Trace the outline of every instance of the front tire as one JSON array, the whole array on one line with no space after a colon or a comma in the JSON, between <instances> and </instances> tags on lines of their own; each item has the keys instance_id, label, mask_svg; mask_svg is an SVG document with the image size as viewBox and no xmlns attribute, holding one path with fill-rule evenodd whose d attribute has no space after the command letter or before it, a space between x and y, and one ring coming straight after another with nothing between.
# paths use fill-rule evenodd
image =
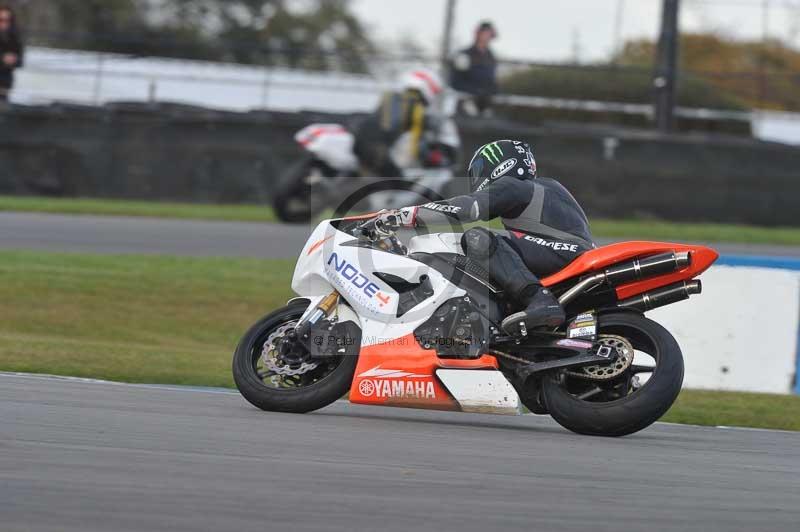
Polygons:
<instances>
[{"instance_id":1,"label":"front tire","mask_svg":"<svg viewBox=\"0 0 800 532\"><path fill-rule=\"evenodd\" d=\"M309 373L307 378L299 378L297 387L278 387L266 385L264 376L259 375L258 367L265 341L278 329L300 319L308 306L307 302L297 302L270 314L254 325L243 337L236 349L233 360L233 375L237 388L245 399L256 407L266 411L294 413L305 413L320 409L331 404L344 396L350 389L358 358L350 354L324 361L331 366L326 374L320 370L316 375Z\"/></svg>"},{"instance_id":2,"label":"front tire","mask_svg":"<svg viewBox=\"0 0 800 532\"><path fill-rule=\"evenodd\" d=\"M647 382L624 397L606 402L583 400L570 391L563 371L542 378L542 397L551 416L562 426L579 434L616 437L632 434L646 428L663 416L673 404L681 390L684 373L683 357L677 341L663 326L638 314L630 313L605 315L599 317L599 335L612 334L626 338L636 350L650 355L656 362L655 368Z\"/></svg>"},{"instance_id":3,"label":"front tire","mask_svg":"<svg viewBox=\"0 0 800 532\"><path fill-rule=\"evenodd\" d=\"M309 183L309 176L316 170L313 159L305 158L287 169L279 179L272 198L273 209L278 219L286 223L296 224L307 223L312 220L312 187Z\"/></svg>"}]
</instances>

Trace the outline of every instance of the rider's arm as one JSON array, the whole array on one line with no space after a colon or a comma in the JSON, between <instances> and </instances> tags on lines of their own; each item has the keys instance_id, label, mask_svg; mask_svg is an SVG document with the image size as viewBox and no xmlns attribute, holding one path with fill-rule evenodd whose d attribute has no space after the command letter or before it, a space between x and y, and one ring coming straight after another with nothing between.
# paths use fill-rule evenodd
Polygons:
<instances>
[{"instance_id":1,"label":"rider's arm","mask_svg":"<svg viewBox=\"0 0 800 532\"><path fill-rule=\"evenodd\" d=\"M532 193L532 188L516 178L502 178L484 190L469 195L459 196L446 200L403 209L399 210L401 221L404 226L413 227L421 223L428 225L441 225L455 222L468 223L479 221L488 221L498 217L516 217L530 204Z\"/></svg>"}]
</instances>

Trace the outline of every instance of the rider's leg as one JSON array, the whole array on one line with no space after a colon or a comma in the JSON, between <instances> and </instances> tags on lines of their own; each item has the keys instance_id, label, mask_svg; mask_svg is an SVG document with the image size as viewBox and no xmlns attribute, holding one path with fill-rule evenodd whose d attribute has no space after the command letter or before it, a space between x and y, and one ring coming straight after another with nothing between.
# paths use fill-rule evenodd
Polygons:
<instances>
[{"instance_id":1,"label":"rider's leg","mask_svg":"<svg viewBox=\"0 0 800 532\"><path fill-rule=\"evenodd\" d=\"M519 255L530 270L540 277L547 277L560 271L591 248L582 243L575 241L561 241L541 238L517 232L510 232L506 235L500 235L502 239L506 240Z\"/></svg>"},{"instance_id":2,"label":"rider's leg","mask_svg":"<svg viewBox=\"0 0 800 532\"><path fill-rule=\"evenodd\" d=\"M542 278L558 272L594 246L576 239L571 241L546 239L523 233L511 231L507 236L500 236L501 240L506 240L519 255L529 270ZM520 315L509 317L508 322L518 320Z\"/></svg>"},{"instance_id":3,"label":"rider's leg","mask_svg":"<svg viewBox=\"0 0 800 532\"><path fill-rule=\"evenodd\" d=\"M391 147L379 142L369 142L359 141L355 144L354 151L365 174L369 177L394 178L402 177L403 173L402 169L396 166L391 156L390 149Z\"/></svg>"},{"instance_id":4,"label":"rider's leg","mask_svg":"<svg viewBox=\"0 0 800 532\"><path fill-rule=\"evenodd\" d=\"M526 307L523 311L508 317L502 323L503 329L509 334L519 334L523 328L532 329L543 327L555 328L563 323L565 319L564 311L550 291L542 286L538 278L533 274L520 256L509 243L494 233L484 228L475 228L466 232L462 239L462 246L467 256L481 264L487 270L494 281Z\"/></svg>"}]
</instances>

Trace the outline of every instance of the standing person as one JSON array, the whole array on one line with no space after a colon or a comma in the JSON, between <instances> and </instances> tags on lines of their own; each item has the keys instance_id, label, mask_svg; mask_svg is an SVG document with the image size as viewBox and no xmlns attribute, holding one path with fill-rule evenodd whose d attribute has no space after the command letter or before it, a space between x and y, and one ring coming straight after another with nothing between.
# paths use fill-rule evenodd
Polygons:
<instances>
[{"instance_id":1,"label":"standing person","mask_svg":"<svg viewBox=\"0 0 800 532\"><path fill-rule=\"evenodd\" d=\"M22 66L24 54L22 42L19 32L14 11L9 6L0 6L0 101L7 101L10 91L13 86L14 78L14 70Z\"/></svg>"},{"instance_id":2,"label":"standing person","mask_svg":"<svg viewBox=\"0 0 800 532\"><path fill-rule=\"evenodd\" d=\"M451 83L454 89L468 94L473 97L462 101L460 106L463 111L472 116L485 113L491 105L492 98L497 92L496 74L497 64L495 57L490 48L491 42L498 37L497 31L491 22L484 21L477 27L473 45L457 53L451 62Z\"/></svg>"}]
</instances>

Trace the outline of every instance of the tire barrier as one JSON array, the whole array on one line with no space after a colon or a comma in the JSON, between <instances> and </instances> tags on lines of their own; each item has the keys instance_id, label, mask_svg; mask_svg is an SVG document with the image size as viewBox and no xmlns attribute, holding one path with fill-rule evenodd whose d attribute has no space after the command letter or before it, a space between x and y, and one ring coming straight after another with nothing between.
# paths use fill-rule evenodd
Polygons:
<instances>
[{"instance_id":1,"label":"tire barrier","mask_svg":"<svg viewBox=\"0 0 800 532\"><path fill-rule=\"evenodd\" d=\"M276 179L302 152L292 139L294 132L313 122L353 122L358 117L319 113L250 112L246 113L225 112L174 104L118 104L95 107L59 104L46 106L7 106L0 115L0 194L97 197L220 203L268 203ZM468 158L470 148L498 138L521 137L535 145L542 175L557 177L571 189L592 217L626 218L639 217L683 221L721 222L797 226L800 207L800 148L749 139L719 136L662 136L649 131L575 124L534 127L502 120L459 119L465 149L461 159ZM459 193L463 183L455 183L452 193Z\"/></svg>"}]
</instances>

